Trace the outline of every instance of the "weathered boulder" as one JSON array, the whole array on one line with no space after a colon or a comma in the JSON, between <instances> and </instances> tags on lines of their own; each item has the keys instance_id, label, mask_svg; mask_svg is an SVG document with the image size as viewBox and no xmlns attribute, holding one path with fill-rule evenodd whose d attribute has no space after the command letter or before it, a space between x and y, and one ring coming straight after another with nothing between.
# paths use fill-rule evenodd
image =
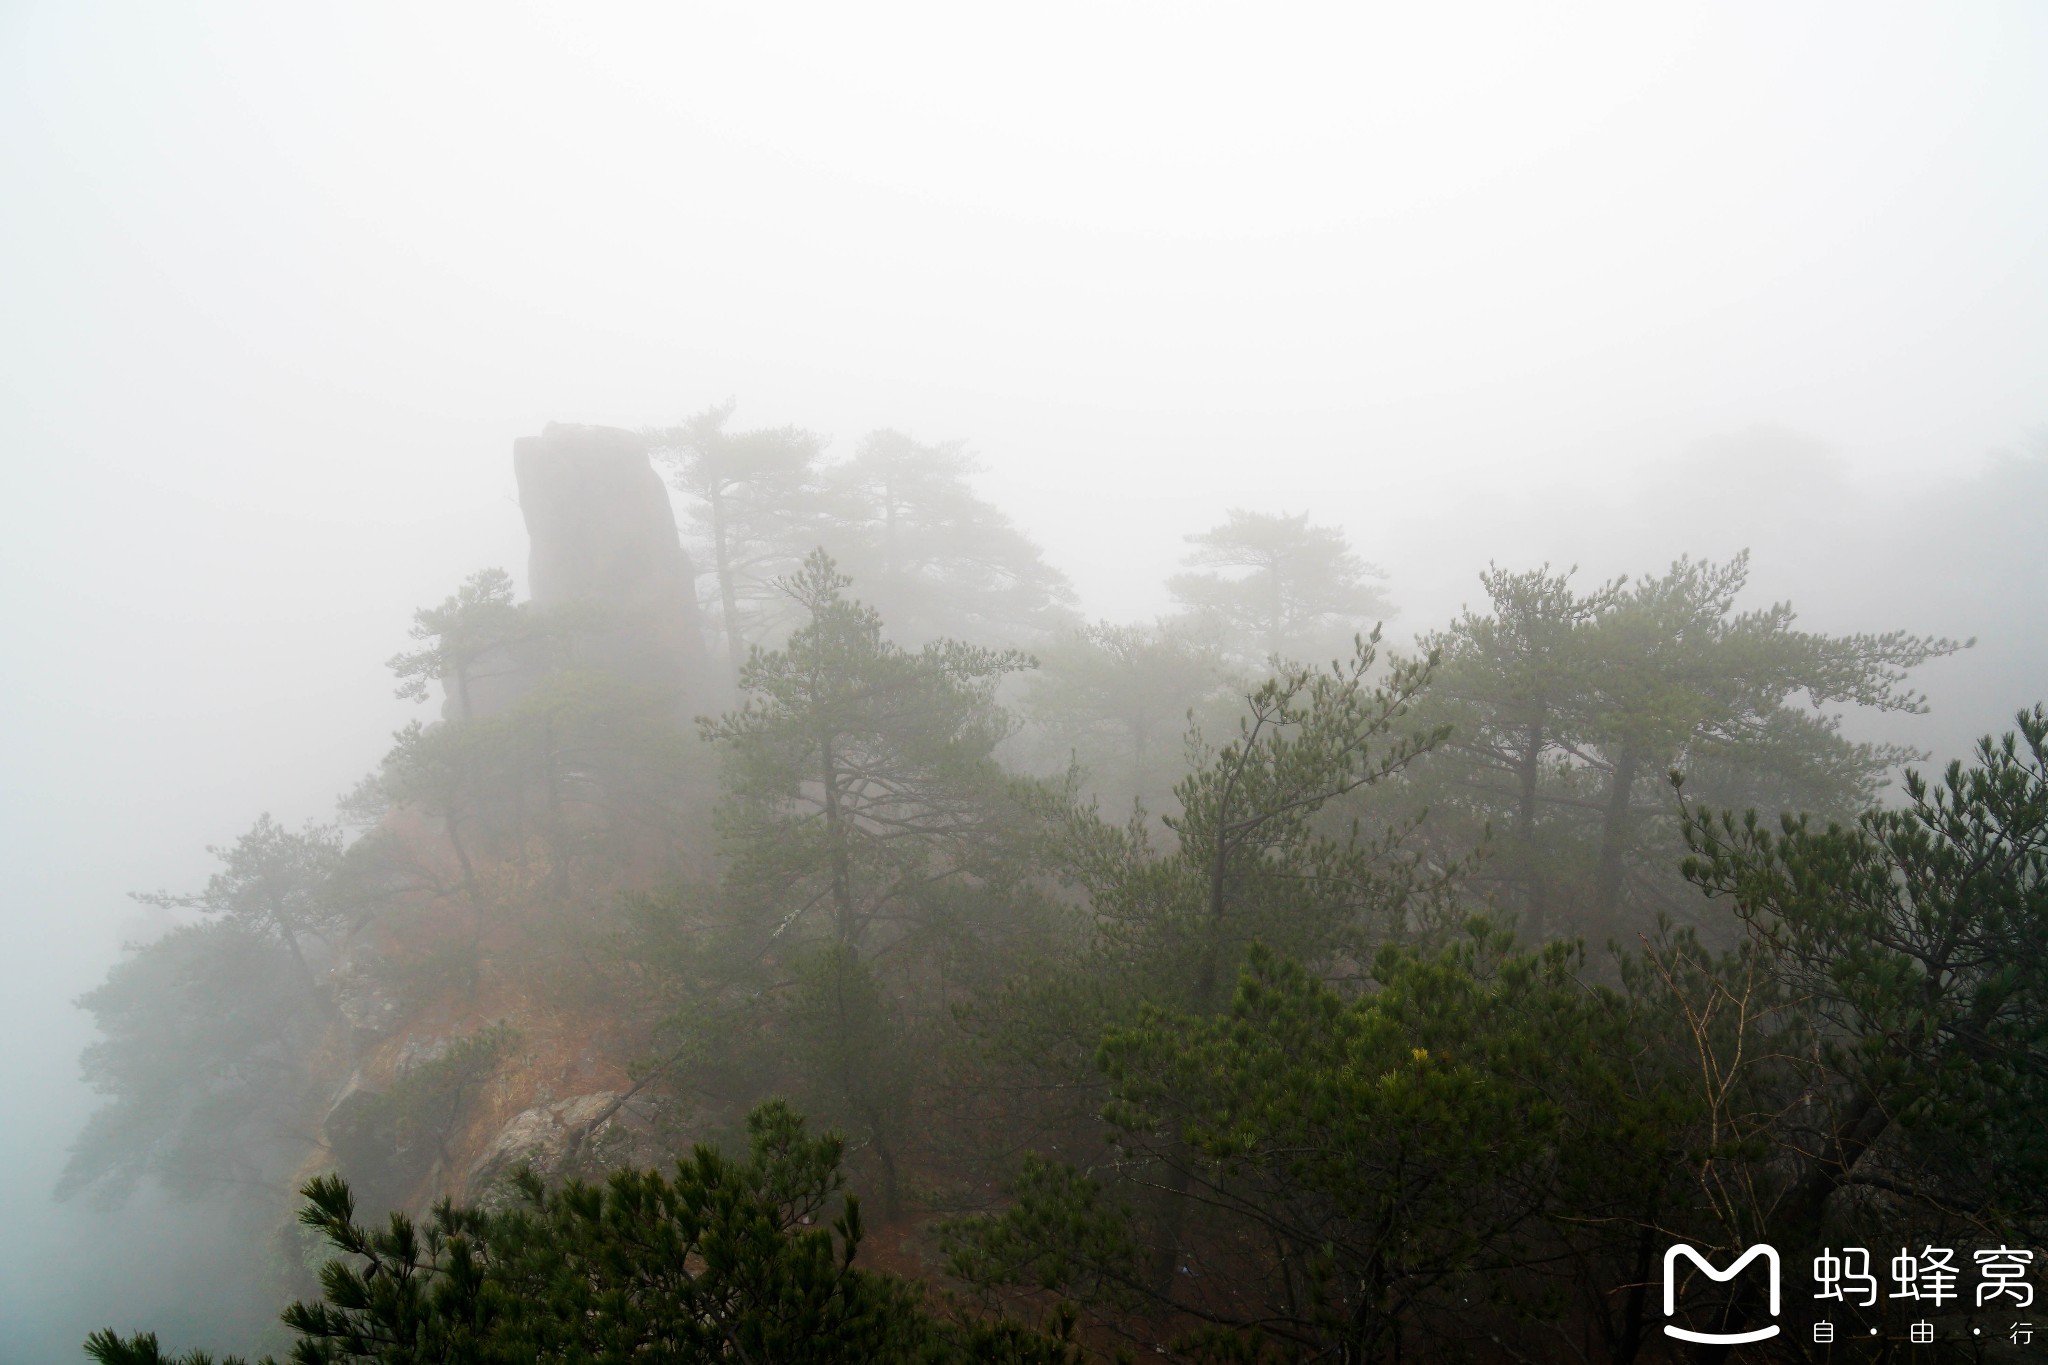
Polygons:
<instances>
[{"instance_id":1,"label":"weathered boulder","mask_svg":"<svg viewBox=\"0 0 2048 1365\"><path fill-rule=\"evenodd\" d=\"M545 1179L569 1174L577 1169L579 1156L619 1107L620 1095L611 1091L569 1097L527 1108L510 1119L472 1165L464 1189L465 1202L489 1207L503 1201L502 1180L523 1164Z\"/></svg>"},{"instance_id":2,"label":"weathered boulder","mask_svg":"<svg viewBox=\"0 0 2048 1365\"><path fill-rule=\"evenodd\" d=\"M530 542L528 585L535 606L582 615L574 640L579 663L596 667L637 684L673 692L688 705L703 697L711 676L695 585L696 571L682 545L665 485L651 465L646 439L632 432L608 427L550 423L540 436L520 438L514 442L515 475Z\"/></svg>"}]
</instances>

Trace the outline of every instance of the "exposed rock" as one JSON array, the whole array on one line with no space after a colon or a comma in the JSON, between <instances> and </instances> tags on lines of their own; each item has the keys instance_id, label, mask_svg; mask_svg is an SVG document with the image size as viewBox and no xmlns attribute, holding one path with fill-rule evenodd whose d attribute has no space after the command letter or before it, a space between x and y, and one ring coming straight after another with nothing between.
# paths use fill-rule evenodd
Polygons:
<instances>
[{"instance_id":1,"label":"exposed rock","mask_svg":"<svg viewBox=\"0 0 2048 1365\"><path fill-rule=\"evenodd\" d=\"M418 1067L439 1060L447 1055L452 1045L452 1040L447 1038L416 1038L407 1040L401 1048L393 1064L393 1078L402 1078Z\"/></svg>"},{"instance_id":2,"label":"exposed rock","mask_svg":"<svg viewBox=\"0 0 2048 1365\"><path fill-rule=\"evenodd\" d=\"M539 436L514 441L515 472L530 542L528 582L532 601L540 608L591 612L591 629L577 632L578 658L634 682L675 692L688 705L701 696L711 679L692 562L682 548L667 490L650 463L646 439L624 429L550 423Z\"/></svg>"},{"instance_id":3,"label":"exposed rock","mask_svg":"<svg viewBox=\"0 0 2048 1365\"><path fill-rule=\"evenodd\" d=\"M705 650L692 565L682 548L669 498L641 437L616 429L555 425L515 443L514 464L531 547L529 607L478 615L487 649L461 651L462 679L447 680L446 721L492 721L473 730L505 754L440 809L425 801L386 812L374 836L387 840L390 871L376 894L405 913L383 913L328 969L346 1030L334 1052L354 1073L319 1114L323 1156L346 1175L368 1209L421 1207L442 1194L487 1206L505 1202L504 1176L525 1163L549 1179L596 1175L614 1164L651 1162L666 1154L666 1112L644 1096L622 1105L605 1045L613 1019L561 1018L533 1006L519 981L482 968L512 940L520 917L485 915L496 903L577 905L567 872L586 835L603 835L602 886L643 884L675 863L677 839L662 821L634 821L648 803L696 801L699 770L670 760L666 732L722 697L725 681ZM465 1038L457 1025L487 1007L534 1026L544 1058L477 1059L475 1074L450 1065ZM580 725L586 697L598 723L624 716L619 732L650 750L584 743L581 732L553 729L556 702Z\"/></svg>"},{"instance_id":4,"label":"exposed rock","mask_svg":"<svg viewBox=\"0 0 2048 1365\"><path fill-rule=\"evenodd\" d=\"M388 1035L396 1026L403 1012L400 1001L384 989L374 970L361 963L353 963L337 971L334 976L336 1007L351 1029L351 1037L359 1043L372 1042Z\"/></svg>"},{"instance_id":5,"label":"exposed rock","mask_svg":"<svg viewBox=\"0 0 2048 1365\"><path fill-rule=\"evenodd\" d=\"M465 1187L466 1202L488 1206L503 1202L502 1179L524 1163L544 1178L568 1174L577 1164L577 1158L608 1121L621 1097L615 1092L602 1092L566 1098L534 1106L513 1116L472 1166Z\"/></svg>"}]
</instances>

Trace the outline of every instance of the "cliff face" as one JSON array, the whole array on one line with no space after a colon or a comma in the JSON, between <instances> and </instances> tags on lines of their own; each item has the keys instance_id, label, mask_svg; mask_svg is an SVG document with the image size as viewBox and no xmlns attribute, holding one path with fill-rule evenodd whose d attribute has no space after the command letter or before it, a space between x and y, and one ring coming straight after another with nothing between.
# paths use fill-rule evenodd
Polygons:
<instances>
[{"instance_id":1,"label":"cliff face","mask_svg":"<svg viewBox=\"0 0 2048 1365\"><path fill-rule=\"evenodd\" d=\"M368 1206L420 1207L445 1194L470 1203L502 1197L501 1177L523 1163L556 1177L625 1160L657 1161L673 1147L678 1115L635 1082L634 1064L647 1056L657 1009L633 998L633 970L611 942L622 897L690 874L703 857L709 791L689 720L723 693L702 636L693 565L681 545L667 493L639 436L619 429L555 424L514 444L514 466L530 543L528 624L483 652L468 668L465 707L453 696L423 744L436 776L362 841L388 893L325 967L333 1023L313 1067L324 1078L317 1124L322 1139L300 1174L339 1167Z\"/></svg>"}]
</instances>

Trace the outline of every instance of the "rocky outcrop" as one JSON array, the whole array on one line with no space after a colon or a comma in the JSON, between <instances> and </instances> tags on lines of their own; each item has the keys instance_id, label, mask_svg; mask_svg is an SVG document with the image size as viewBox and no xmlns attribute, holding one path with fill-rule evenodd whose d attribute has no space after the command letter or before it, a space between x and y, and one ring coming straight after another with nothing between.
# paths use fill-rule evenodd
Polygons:
<instances>
[{"instance_id":1,"label":"rocky outcrop","mask_svg":"<svg viewBox=\"0 0 2048 1365\"><path fill-rule=\"evenodd\" d=\"M510 1196L503 1177L524 1165L550 1180L595 1176L613 1164L655 1164L672 1150L671 1114L622 1080L631 1031L603 999L563 1004L553 999L552 972L530 931L560 932L625 890L642 891L690 862L708 801L705 764L686 740L690 717L723 701L723 668L713 669L703 639L692 564L682 548L668 495L641 437L613 428L553 425L514 444L514 467L531 542L528 604L515 604L503 577L471 595L475 623L450 633L464 673L448 694L433 780L417 798L386 812L374 833L376 906L326 968L336 1014L322 1073L348 1079L309 1103L321 1140L304 1173L337 1166L368 1209L425 1208L437 1197L499 1205Z\"/></svg>"},{"instance_id":2,"label":"rocky outcrop","mask_svg":"<svg viewBox=\"0 0 2048 1365\"><path fill-rule=\"evenodd\" d=\"M579 664L596 667L637 684L672 691L689 704L704 696L711 674L695 586L696 570L682 547L667 490L651 464L645 438L620 428L550 423L540 436L521 438L514 442L514 467L530 543L528 582L533 603L544 610L577 614L576 649Z\"/></svg>"},{"instance_id":3,"label":"rocky outcrop","mask_svg":"<svg viewBox=\"0 0 2048 1365\"><path fill-rule=\"evenodd\" d=\"M342 1019L350 1027L352 1040L359 1046L366 1046L390 1034L399 1024L403 1012L401 1002L387 990L373 966L363 962L350 961L337 968L333 977L335 1004Z\"/></svg>"},{"instance_id":4,"label":"rocky outcrop","mask_svg":"<svg viewBox=\"0 0 2048 1365\"><path fill-rule=\"evenodd\" d=\"M472 1165L463 1191L467 1202L489 1206L503 1201L503 1178L525 1165L544 1178L566 1176L579 1168L579 1158L589 1146L604 1146L602 1131L621 1108L618 1093L601 1092L562 1099L528 1108L513 1116Z\"/></svg>"}]
</instances>

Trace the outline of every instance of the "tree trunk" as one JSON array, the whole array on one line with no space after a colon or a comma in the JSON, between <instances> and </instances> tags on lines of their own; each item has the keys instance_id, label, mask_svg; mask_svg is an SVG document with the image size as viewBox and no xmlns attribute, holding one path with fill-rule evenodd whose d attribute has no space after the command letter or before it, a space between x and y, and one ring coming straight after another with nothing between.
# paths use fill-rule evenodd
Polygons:
<instances>
[{"instance_id":1,"label":"tree trunk","mask_svg":"<svg viewBox=\"0 0 2048 1365\"><path fill-rule=\"evenodd\" d=\"M1646 1219L1638 1236L1632 1281L1625 1296L1621 1337L1615 1348L1615 1365L1631 1365L1642 1349L1646 1321L1647 1299L1659 1236L1655 1230L1655 1219Z\"/></svg>"},{"instance_id":2,"label":"tree trunk","mask_svg":"<svg viewBox=\"0 0 2048 1365\"><path fill-rule=\"evenodd\" d=\"M1218 804L1217 828L1214 833L1215 847L1211 863L1206 929L1195 985L1196 1008L1205 1015L1218 1009L1216 998L1220 969L1222 926L1225 920L1229 846L1225 836L1229 791L1227 785L1225 794Z\"/></svg>"},{"instance_id":3,"label":"tree trunk","mask_svg":"<svg viewBox=\"0 0 2048 1365\"><path fill-rule=\"evenodd\" d=\"M477 885L473 865L459 832L459 825L452 807L444 816L444 828L461 870L465 895L475 904L477 893Z\"/></svg>"},{"instance_id":4,"label":"tree trunk","mask_svg":"<svg viewBox=\"0 0 2048 1365\"><path fill-rule=\"evenodd\" d=\"M339 1012L330 991L322 989L305 957L297 934L280 919L273 920L291 956L300 991L315 1001L323 1015L332 1016Z\"/></svg>"},{"instance_id":5,"label":"tree trunk","mask_svg":"<svg viewBox=\"0 0 2048 1365\"><path fill-rule=\"evenodd\" d=\"M856 933L856 917L851 885L850 860L846 845L846 835L837 784L836 759L831 734L820 735L821 762L828 841L830 848L830 871L839 943L851 951Z\"/></svg>"},{"instance_id":6,"label":"tree trunk","mask_svg":"<svg viewBox=\"0 0 2048 1365\"><path fill-rule=\"evenodd\" d=\"M1179 1284L1180 1251L1185 1232L1191 1176L1184 1164L1176 1164L1167 1171L1155 1192L1160 1237L1154 1251L1150 1272L1151 1290L1168 1305L1172 1304ZM1183 1162L1192 1159L1176 1138L1169 1134L1168 1139Z\"/></svg>"},{"instance_id":7,"label":"tree trunk","mask_svg":"<svg viewBox=\"0 0 2048 1365\"><path fill-rule=\"evenodd\" d=\"M1547 934L1547 900L1534 834L1541 760L1545 735L1541 721L1530 726L1517 765L1520 790L1514 829L1518 856L1522 863L1525 899L1524 935L1531 943L1540 943Z\"/></svg>"},{"instance_id":8,"label":"tree trunk","mask_svg":"<svg viewBox=\"0 0 2048 1365\"><path fill-rule=\"evenodd\" d=\"M898 574L899 560L897 521L897 510L891 481L885 480L883 488L884 538L884 582L893 585Z\"/></svg>"},{"instance_id":9,"label":"tree trunk","mask_svg":"<svg viewBox=\"0 0 2048 1365\"><path fill-rule=\"evenodd\" d=\"M883 1209L885 1218L893 1220L901 1216L902 1206L897 1160L884 1126L878 1119L871 1118L871 1130L877 1158L882 1167L883 1177Z\"/></svg>"},{"instance_id":10,"label":"tree trunk","mask_svg":"<svg viewBox=\"0 0 2048 1365\"><path fill-rule=\"evenodd\" d=\"M1207 929L1194 985L1196 1009L1204 1015L1217 1013L1223 926L1226 915L1230 847L1227 834L1238 772L1234 770L1218 798L1206 911ZM1154 1258L1153 1277L1156 1289L1170 1304L1178 1282L1179 1254L1187 1212L1187 1196L1192 1180L1187 1165L1194 1157L1171 1133L1167 1138L1180 1158L1168 1171L1161 1187L1161 1241ZM1247 762L1251 741L1248 737L1238 762Z\"/></svg>"},{"instance_id":11,"label":"tree trunk","mask_svg":"<svg viewBox=\"0 0 2048 1365\"><path fill-rule=\"evenodd\" d=\"M1284 595L1278 567L1269 570L1269 589L1268 620L1266 634L1267 651L1269 656L1278 656L1282 651L1284 623Z\"/></svg>"},{"instance_id":12,"label":"tree trunk","mask_svg":"<svg viewBox=\"0 0 2048 1365\"><path fill-rule=\"evenodd\" d=\"M1794 1265L1817 1242L1828 1197L1840 1188L1861 1158L1891 1125L1890 1113L1873 1097L1867 1095L1857 1101L1834 1132L1825 1154L1813 1163L1778 1202L1764 1234ZM1754 1325L1755 1308L1754 1275L1739 1282L1718 1330L1739 1331ZM1694 1345L1690 1358L1697 1365L1723 1365L1733 1348L1725 1344Z\"/></svg>"},{"instance_id":13,"label":"tree trunk","mask_svg":"<svg viewBox=\"0 0 2048 1365\"><path fill-rule=\"evenodd\" d=\"M715 564L721 598L721 605L731 665L736 672L745 659L738 612L737 597L726 527L723 490L715 488L706 494L712 515Z\"/></svg>"},{"instance_id":14,"label":"tree trunk","mask_svg":"<svg viewBox=\"0 0 2048 1365\"><path fill-rule=\"evenodd\" d=\"M1603 920L1610 919L1618 908L1630 832L1630 800L1640 758L1634 746L1625 741L1620 747L1615 761L1604 819L1595 890L1595 909Z\"/></svg>"},{"instance_id":15,"label":"tree trunk","mask_svg":"<svg viewBox=\"0 0 2048 1365\"><path fill-rule=\"evenodd\" d=\"M1144 717L1132 717L1129 723L1133 745L1133 758L1130 779L1130 788L1134 802L1142 799L1147 751L1147 726Z\"/></svg>"}]
</instances>

